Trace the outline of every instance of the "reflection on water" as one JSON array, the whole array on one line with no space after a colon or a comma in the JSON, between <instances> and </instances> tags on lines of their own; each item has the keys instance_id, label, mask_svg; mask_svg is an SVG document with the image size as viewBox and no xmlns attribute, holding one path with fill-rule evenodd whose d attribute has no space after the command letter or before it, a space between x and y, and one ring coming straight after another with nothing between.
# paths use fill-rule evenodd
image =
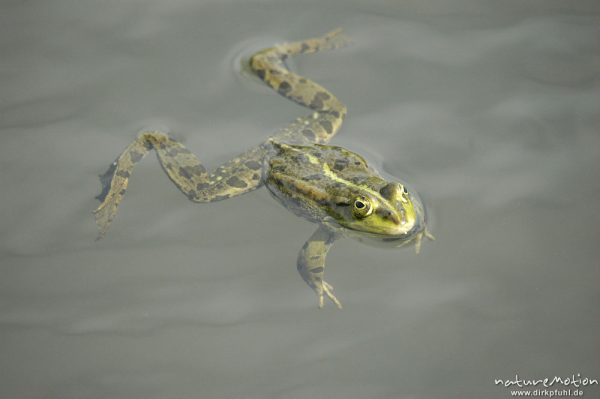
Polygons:
<instances>
[{"instance_id":1,"label":"reflection on water","mask_svg":"<svg viewBox=\"0 0 600 399\"><path fill-rule=\"evenodd\" d=\"M52 2L8 2L2 5L1 127L2 193L0 308L1 384L4 397L97 398L101 397L304 398L409 398L508 397L507 390L493 385L493 378L540 377L578 373L600 378L597 245L600 221L598 82L600 9L594 2L453 2L436 5L430 2L334 2L327 6L309 2L151 2L85 3L63 0ZM316 310L314 296L294 270L297 251L315 227L279 207L264 190L208 206L192 204L174 188L151 157L137 168L118 218L105 240L94 243L93 198L100 188L96 177L141 128L168 129L211 166L263 141L273 131L306 111L256 84L236 67L247 54L270 43L324 33L339 25L355 42L345 50L294 59L294 68L324 84L349 106L349 117L334 142L372 158L387 173L407 182L421 193L433 219L434 242L427 242L418 256L411 249L385 250L342 239L329 253L327 274L345 308ZM599 390L591 386L585 393L593 397Z\"/></svg>"}]
</instances>

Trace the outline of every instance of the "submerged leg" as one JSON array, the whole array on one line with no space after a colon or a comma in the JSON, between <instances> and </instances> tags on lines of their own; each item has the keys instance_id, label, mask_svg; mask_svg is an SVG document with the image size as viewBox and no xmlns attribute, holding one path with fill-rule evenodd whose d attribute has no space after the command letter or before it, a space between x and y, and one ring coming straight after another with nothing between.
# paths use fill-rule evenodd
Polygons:
<instances>
[{"instance_id":1,"label":"submerged leg","mask_svg":"<svg viewBox=\"0 0 600 399\"><path fill-rule=\"evenodd\" d=\"M100 177L103 188L102 192L97 198L102 202L95 211L96 222L99 228L99 239L104 235L115 216L119 205L125 193L133 167L140 160L151 150L154 149L163 168L173 183L191 200L195 202L211 202L221 200L242 194L260 187L262 183L262 175L264 152L263 147L254 148L208 173L198 158L180 143L161 132L142 132L121 154L111 165L105 174Z\"/></svg>"},{"instance_id":2,"label":"submerged leg","mask_svg":"<svg viewBox=\"0 0 600 399\"><path fill-rule=\"evenodd\" d=\"M306 283L317 293L318 299L318 305L321 309L324 304L324 293L338 308L342 309L342 305L334 295L332 286L323 280L324 271L326 256L331 246L336 238L336 233L324 226L320 226L304 245L298 256L297 267L300 274Z\"/></svg>"},{"instance_id":3,"label":"submerged leg","mask_svg":"<svg viewBox=\"0 0 600 399\"><path fill-rule=\"evenodd\" d=\"M313 81L289 71L284 62L287 57L295 54L312 53L324 50L334 49L343 46L348 40L337 30L327 34L322 37L295 42L281 44L274 47L262 50L252 56L250 61L250 65L254 72L268 85L283 96L299 104L317 111L310 115L299 119L285 129L276 138L283 140L297 141L298 136L311 142L326 143L334 136L339 129L346 114L346 107L328 90Z\"/></svg>"},{"instance_id":4,"label":"submerged leg","mask_svg":"<svg viewBox=\"0 0 600 399\"><path fill-rule=\"evenodd\" d=\"M418 233L415 238L415 250L416 254L420 253L421 246L423 237L425 237L432 241L436 239L435 238L432 233L427 230L427 228L425 228L422 232Z\"/></svg>"}]
</instances>

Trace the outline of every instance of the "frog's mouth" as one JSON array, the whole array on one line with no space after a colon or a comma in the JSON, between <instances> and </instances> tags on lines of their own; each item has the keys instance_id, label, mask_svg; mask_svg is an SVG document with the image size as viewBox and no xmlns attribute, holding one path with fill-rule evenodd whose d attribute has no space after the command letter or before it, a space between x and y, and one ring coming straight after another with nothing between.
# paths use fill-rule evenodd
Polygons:
<instances>
[{"instance_id":1,"label":"frog's mouth","mask_svg":"<svg viewBox=\"0 0 600 399\"><path fill-rule=\"evenodd\" d=\"M420 202L417 202L415 217L409 230L400 229L396 232L388 230L386 232L370 231L363 228L355 228L351 225L342 226L336 220L324 221L324 224L333 223L337 229L341 231L344 236L355 239L368 245L379 247L395 248L409 246L414 244L416 252L419 253L422 240L425 237L433 240L434 238L427 228L424 208ZM365 225L356 225L363 227Z\"/></svg>"},{"instance_id":2,"label":"frog's mouth","mask_svg":"<svg viewBox=\"0 0 600 399\"><path fill-rule=\"evenodd\" d=\"M366 239L372 241L377 241L385 243L394 243L397 245L401 245L410 241L423 229L416 225L410 230L405 232L400 232L396 234L372 232L345 227L344 229L347 236L353 238L363 241L362 239Z\"/></svg>"},{"instance_id":3,"label":"frog's mouth","mask_svg":"<svg viewBox=\"0 0 600 399\"><path fill-rule=\"evenodd\" d=\"M435 238L428 230L424 224L416 226L408 232L398 235L380 234L361 231L345 228L343 228L344 235L371 246L393 248L404 247L414 245L416 253L419 253L423 238L434 240Z\"/></svg>"}]
</instances>

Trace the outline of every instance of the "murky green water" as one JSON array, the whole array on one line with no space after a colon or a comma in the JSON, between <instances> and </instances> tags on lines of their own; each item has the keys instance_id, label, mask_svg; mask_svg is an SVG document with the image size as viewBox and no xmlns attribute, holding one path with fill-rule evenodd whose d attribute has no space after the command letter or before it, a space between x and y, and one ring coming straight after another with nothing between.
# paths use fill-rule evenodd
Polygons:
<instances>
[{"instance_id":1,"label":"murky green water","mask_svg":"<svg viewBox=\"0 0 600 399\"><path fill-rule=\"evenodd\" d=\"M332 2L274 1L4 1L0 7L0 146L2 202L0 209L0 396L10 398L507 398L510 390L494 385L494 379L518 375L541 378L576 373L600 379L599 249L600 225L600 3L592 1L336 1ZM293 59L293 67L328 87L348 105L349 116L335 143L365 154L388 173L408 181L420 191L428 206L437 242L426 242L420 256L409 250L382 250L347 241L337 242L328 256L327 276L346 308L317 310L315 296L295 272L296 254L315 227L287 212L263 190L220 203L199 205L188 202L163 174L153 156L136 168L127 196L108 237L96 243L92 212L100 186L96 178L141 128L168 130L213 166L254 145L305 111L239 73L239 60L252 51L275 42L316 36L340 25L355 43L345 50ZM600 394L599 386L586 388L586 398Z\"/></svg>"}]
</instances>

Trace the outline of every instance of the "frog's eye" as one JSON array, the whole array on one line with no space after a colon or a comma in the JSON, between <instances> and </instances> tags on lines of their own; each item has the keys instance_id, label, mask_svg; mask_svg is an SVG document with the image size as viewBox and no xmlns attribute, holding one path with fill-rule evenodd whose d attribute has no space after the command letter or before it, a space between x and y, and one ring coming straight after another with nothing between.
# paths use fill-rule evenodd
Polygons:
<instances>
[{"instance_id":1,"label":"frog's eye","mask_svg":"<svg viewBox=\"0 0 600 399\"><path fill-rule=\"evenodd\" d=\"M370 215L373 211L371 203L369 199L365 197L357 197L354 202L353 209L353 213L355 217L360 218L364 218Z\"/></svg>"},{"instance_id":2,"label":"frog's eye","mask_svg":"<svg viewBox=\"0 0 600 399\"><path fill-rule=\"evenodd\" d=\"M408 202L408 191L404 185L400 184L399 183L400 200L401 202L406 203Z\"/></svg>"}]
</instances>

